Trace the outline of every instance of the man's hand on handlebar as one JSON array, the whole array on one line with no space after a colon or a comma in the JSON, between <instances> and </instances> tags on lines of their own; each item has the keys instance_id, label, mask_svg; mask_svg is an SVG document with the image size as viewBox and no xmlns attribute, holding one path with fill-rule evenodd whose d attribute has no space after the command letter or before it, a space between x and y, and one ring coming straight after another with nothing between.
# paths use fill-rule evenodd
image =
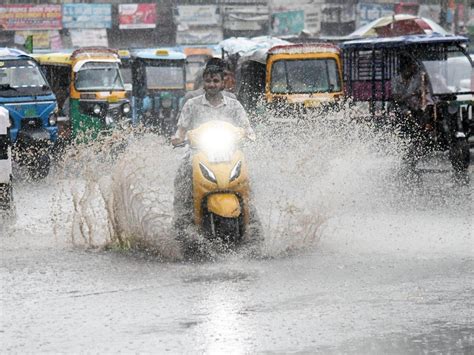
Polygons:
<instances>
[{"instance_id":1,"label":"man's hand on handlebar","mask_svg":"<svg viewBox=\"0 0 474 355\"><path fill-rule=\"evenodd\" d=\"M173 136L172 138L171 136L171 144L176 147L177 146L179 146L183 144L184 143L184 139L181 139L183 138L177 136Z\"/></svg>"}]
</instances>

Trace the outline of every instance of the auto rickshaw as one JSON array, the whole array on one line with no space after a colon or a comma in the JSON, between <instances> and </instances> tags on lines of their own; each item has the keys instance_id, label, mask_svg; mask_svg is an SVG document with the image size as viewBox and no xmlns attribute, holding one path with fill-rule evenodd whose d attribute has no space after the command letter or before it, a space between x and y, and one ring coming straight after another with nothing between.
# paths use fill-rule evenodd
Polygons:
<instances>
[{"instance_id":1,"label":"auto rickshaw","mask_svg":"<svg viewBox=\"0 0 474 355\"><path fill-rule=\"evenodd\" d=\"M143 50L132 52L130 61L132 80L132 96L133 118L134 124L140 123L149 128L160 133L170 135L175 132L177 123L177 117L182 100L186 92L186 56L182 53L169 50L159 49L155 50Z\"/></svg>"},{"instance_id":2,"label":"auto rickshaw","mask_svg":"<svg viewBox=\"0 0 474 355\"><path fill-rule=\"evenodd\" d=\"M127 97L122 77L119 69L120 59L116 50L98 47L85 47L76 50L71 53L62 53L40 54L35 56L40 63L58 99L59 108L62 115L70 118L61 128L61 134L64 139L88 138L95 138L100 134L118 126L125 124L129 121L131 113L131 106Z\"/></svg>"},{"instance_id":3,"label":"auto rickshaw","mask_svg":"<svg viewBox=\"0 0 474 355\"><path fill-rule=\"evenodd\" d=\"M281 112L304 113L317 108L322 110L328 106L333 106L337 99L343 95L342 72L342 64L339 50L335 45L324 43L315 43L311 44L289 44L275 46L268 50L258 50L250 56L244 56L239 59L236 77L237 83L237 95L239 99L250 112L260 111L258 105L262 102L275 113ZM295 117L298 115L286 115L285 121Z\"/></svg>"},{"instance_id":4,"label":"auto rickshaw","mask_svg":"<svg viewBox=\"0 0 474 355\"><path fill-rule=\"evenodd\" d=\"M342 43L346 95L356 102L368 103L367 117L383 126L393 127L409 138L410 148L406 158L409 166L413 169L420 157L434 150L447 150L455 173L465 173L469 167L470 159L468 140L469 128L468 110L462 108L472 107L473 83L473 63L466 51L467 38L459 36L421 35L406 36L387 38L372 38L350 41ZM402 58L408 58L416 65L433 103L424 113L425 122L422 126L412 115L400 112L399 107L395 105L392 93L392 81L399 74ZM465 72L452 75L461 69ZM423 94L422 100L428 96Z\"/></svg>"},{"instance_id":5,"label":"auto rickshaw","mask_svg":"<svg viewBox=\"0 0 474 355\"><path fill-rule=\"evenodd\" d=\"M125 89L128 97L131 97L132 87L131 61L131 55L130 50L119 50L118 53L120 57L121 62L120 66L120 70L124 84Z\"/></svg>"},{"instance_id":6,"label":"auto rickshaw","mask_svg":"<svg viewBox=\"0 0 474 355\"><path fill-rule=\"evenodd\" d=\"M57 140L58 131L57 122L57 116L58 110L56 98L51 89L36 60L24 52L19 50L8 48L0 48L0 106L8 110L11 126L9 130L9 137L14 149L14 155L18 160L19 164L26 167L31 177L36 178L45 178L49 171L51 162L50 155L52 148Z\"/></svg>"}]
</instances>

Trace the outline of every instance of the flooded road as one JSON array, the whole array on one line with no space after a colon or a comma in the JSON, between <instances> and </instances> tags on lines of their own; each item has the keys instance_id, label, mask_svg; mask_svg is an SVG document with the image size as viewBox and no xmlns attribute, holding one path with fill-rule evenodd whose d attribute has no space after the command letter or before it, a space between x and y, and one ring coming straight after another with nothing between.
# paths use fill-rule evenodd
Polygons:
<instances>
[{"instance_id":1,"label":"flooded road","mask_svg":"<svg viewBox=\"0 0 474 355\"><path fill-rule=\"evenodd\" d=\"M447 164L430 161L427 165L441 167L441 172L423 174L422 183L408 186L397 182L395 166L380 155L371 156L364 147L352 153L333 155L321 154L325 159L310 158L315 154L288 161L277 171L279 187L272 181L275 171L263 165L254 178L265 182L254 186L259 212L267 230L264 258L255 259L242 254L225 255L208 262L184 262L161 258L145 252L101 247L101 240L110 238L111 230L129 223L128 232L150 234L158 228L156 220L167 223L169 216L143 206L171 203L170 189L177 152L166 151L171 157L165 159L169 170L149 169L160 152L158 148L131 167L125 164L108 178L92 179L101 192L69 192L83 183L83 177L64 179L53 175L45 181L31 184L20 180L15 187L17 219L0 228L1 305L0 342L2 352L92 352L217 353L395 353L472 353L474 349L474 260L472 187L452 184ZM303 239L304 230L293 229L291 222L305 220L314 211L321 211L315 234ZM113 206L115 227L109 227L110 209L100 207L85 196L103 196L109 191L115 198L102 203ZM275 216L265 212L271 204L286 212L291 204L291 213L279 213L280 226L273 226ZM309 164L317 169L307 176L297 169L298 164ZM139 198L144 185L155 192L154 197ZM335 151L327 141L317 147L319 152ZM167 187L167 194L154 189L154 180ZM129 170L142 177L129 183ZM119 207L124 201L135 208ZM283 152L272 146L272 155ZM308 209L302 210L298 200ZM305 191L298 188L306 183Z\"/></svg>"}]
</instances>

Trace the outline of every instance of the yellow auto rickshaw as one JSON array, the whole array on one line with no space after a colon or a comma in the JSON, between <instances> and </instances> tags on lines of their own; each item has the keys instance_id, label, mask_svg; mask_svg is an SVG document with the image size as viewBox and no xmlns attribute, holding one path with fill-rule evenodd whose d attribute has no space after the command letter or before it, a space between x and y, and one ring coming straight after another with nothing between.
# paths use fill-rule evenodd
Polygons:
<instances>
[{"instance_id":1,"label":"yellow auto rickshaw","mask_svg":"<svg viewBox=\"0 0 474 355\"><path fill-rule=\"evenodd\" d=\"M279 112L293 110L300 112L307 112L312 109L333 106L343 94L342 65L339 49L335 45L324 43L316 43L312 44L289 44L274 46L267 50L258 50L247 56L243 56L239 59L237 73L237 96L250 112L258 110L262 103L267 108L277 107Z\"/></svg>"},{"instance_id":2,"label":"yellow auto rickshaw","mask_svg":"<svg viewBox=\"0 0 474 355\"><path fill-rule=\"evenodd\" d=\"M131 108L119 68L120 60L117 52L111 49L94 47L84 47L76 50L71 53L54 53L33 55L40 64L57 98L60 112L66 119L60 122L60 136L65 139L70 138L74 139L81 134L95 137L102 132L110 129L130 120Z\"/></svg>"}]
</instances>

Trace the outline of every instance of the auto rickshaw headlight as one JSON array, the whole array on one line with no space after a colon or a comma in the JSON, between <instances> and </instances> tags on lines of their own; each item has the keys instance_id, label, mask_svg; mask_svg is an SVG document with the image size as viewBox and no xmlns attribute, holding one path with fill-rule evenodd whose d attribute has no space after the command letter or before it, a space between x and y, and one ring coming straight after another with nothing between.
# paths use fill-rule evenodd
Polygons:
<instances>
[{"instance_id":1,"label":"auto rickshaw headlight","mask_svg":"<svg viewBox=\"0 0 474 355\"><path fill-rule=\"evenodd\" d=\"M124 114L128 114L131 110L130 104L126 103L122 106L122 110Z\"/></svg>"},{"instance_id":2,"label":"auto rickshaw headlight","mask_svg":"<svg viewBox=\"0 0 474 355\"><path fill-rule=\"evenodd\" d=\"M49 116L49 125L52 126L56 125L57 121L57 117L56 113L51 113Z\"/></svg>"},{"instance_id":3,"label":"auto rickshaw headlight","mask_svg":"<svg viewBox=\"0 0 474 355\"><path fill-rule=\"evenodd\" d=\"M459 107L456 102L451 102L448 106L448 110L449 114L453 115L457 113L459 109Z\"/></svg>"},{"instance_id":4,"label":"auto rickshaw headlight","mask_svg":"<svg viewBox=\"0 0 474 355\"><path fill-rule=\"evenodd\" d=\"M162 99L162 100L161 104L163 108L170 108L172 105L172 99L170 98L166 98Z\"/></svg>"},{"instance_id":5,"label":"auto rickshaw headlight","mask_svg":"<svg viewBox=\"0 0 474 355\"><path fill-rule=\"evenodd\" d=\"M94 114L98 115L99 113L100 115L101 109L100 105L96 104L93 106L93 110Z\"/></svg>"}]
</instances>

